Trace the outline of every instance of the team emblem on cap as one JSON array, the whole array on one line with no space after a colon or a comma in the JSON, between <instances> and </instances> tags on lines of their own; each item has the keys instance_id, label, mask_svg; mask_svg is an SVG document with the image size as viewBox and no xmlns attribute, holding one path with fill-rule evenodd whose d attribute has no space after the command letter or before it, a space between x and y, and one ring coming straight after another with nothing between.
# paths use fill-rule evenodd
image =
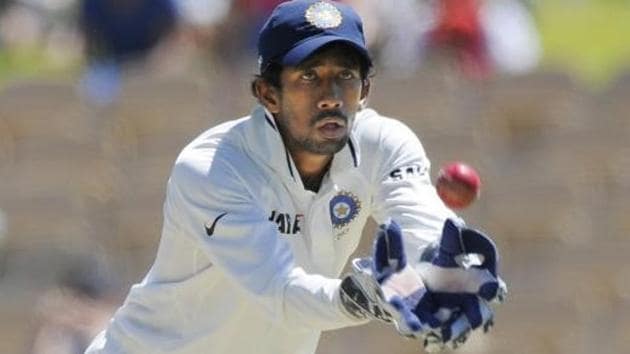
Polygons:
<instances>
[{"instance_id":1,"label":"team emblem on cap","mask_svg":"<svg viewBox=\"0 0 630 354\"><path fill-rule=\"evenodd\" d=\"M342 16L340 11L332 4L324 1L320 1L312 5L306 10L305 17L308 22L312 25L318 28L323 29L333 28L337 27L341 24L342 20Z\"/></svg>"},{"instance_id":2,"label":"team emblem on cap","mask_svg":"<svg viewBox=\"0 0 630 354\"><path fill-rule=\"evenodd\" d=\"M337 229L344 227L356 217L361 209L361 203L355 195L346 191L341 191L330 200L330 214L333 226Z\"/></svg>"}]
</instances>

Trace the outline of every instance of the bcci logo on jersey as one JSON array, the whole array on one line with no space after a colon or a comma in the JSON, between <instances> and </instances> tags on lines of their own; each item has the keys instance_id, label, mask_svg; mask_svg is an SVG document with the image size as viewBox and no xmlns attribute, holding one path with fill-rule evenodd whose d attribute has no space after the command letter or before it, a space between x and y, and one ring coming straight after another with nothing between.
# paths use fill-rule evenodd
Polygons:
<instances>
[{"instance_id":1,"label":"bcci logo on jersey","mask_svg":"<svg viewBox=\"0 0 630 354\"><path fill-rule=\"evenodd\" d=\"M332 223L335 229L339 229L344 227L350 223L358 214L361 209L361 202L352 192L342 191L331 199L330 204L330 215Z\"/></svg>"}]
</instances>

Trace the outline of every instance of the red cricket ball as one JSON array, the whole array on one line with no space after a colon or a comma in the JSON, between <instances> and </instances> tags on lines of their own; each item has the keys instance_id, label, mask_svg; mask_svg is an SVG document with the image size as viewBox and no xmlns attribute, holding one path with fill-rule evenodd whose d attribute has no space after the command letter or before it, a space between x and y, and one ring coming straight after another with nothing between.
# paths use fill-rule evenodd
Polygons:
<instances>
[{"instance_id":1,"label":"red cricket ball","mask_svg":"<svg viewBox=\"0 0 630 354\"><path fill-rule=\"evenodd\" d=\"M452 209L463 209L469 206L479 197L480 193L481 181L479 176L475 169L463 162L452 162L443 166L439 172L436 183L437 193L445 204Z\"/></svg>"}]
</instances>

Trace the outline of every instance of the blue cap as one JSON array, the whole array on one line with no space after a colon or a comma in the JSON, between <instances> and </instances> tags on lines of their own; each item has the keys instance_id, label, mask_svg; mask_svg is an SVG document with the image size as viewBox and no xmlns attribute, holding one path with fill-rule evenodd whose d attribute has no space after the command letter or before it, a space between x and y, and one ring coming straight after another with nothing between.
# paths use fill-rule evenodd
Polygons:
<instances>
[{"instance_id":1,"label":"blue cap","mask_svg":"<svg viewBox=\"0 0 630 354\"><path fill-rule=\"evenodd\" d=\"M371 61L366 46L361 19L355 11L347 5L336 2L320 0L293 0L282 3L276 7L262 28L259 34L258 47L260 72L264 71L270 63L274 62L288 66L296 66L318 49L327 44L336 41L346 42L353 47L366 59L367 63L371 66Z\"/></svg>"}]
</instances>

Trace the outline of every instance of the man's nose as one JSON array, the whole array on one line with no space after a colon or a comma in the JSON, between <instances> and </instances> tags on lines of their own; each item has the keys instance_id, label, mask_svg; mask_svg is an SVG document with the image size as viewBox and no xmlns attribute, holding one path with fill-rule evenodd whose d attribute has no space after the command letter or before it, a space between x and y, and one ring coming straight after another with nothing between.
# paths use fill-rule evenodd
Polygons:
<instances>
[{"instance_id":1,"label":"man's nose","mask_svg":"<svg viewBox=\"0 0 630 354\"><path fill-rule=\"evenodd\" d=\"M343 105L341 88L335 83L331 83L326 89L318 103L318 108L321 110L340 109Z\"/></svg>"}]
</instances>

